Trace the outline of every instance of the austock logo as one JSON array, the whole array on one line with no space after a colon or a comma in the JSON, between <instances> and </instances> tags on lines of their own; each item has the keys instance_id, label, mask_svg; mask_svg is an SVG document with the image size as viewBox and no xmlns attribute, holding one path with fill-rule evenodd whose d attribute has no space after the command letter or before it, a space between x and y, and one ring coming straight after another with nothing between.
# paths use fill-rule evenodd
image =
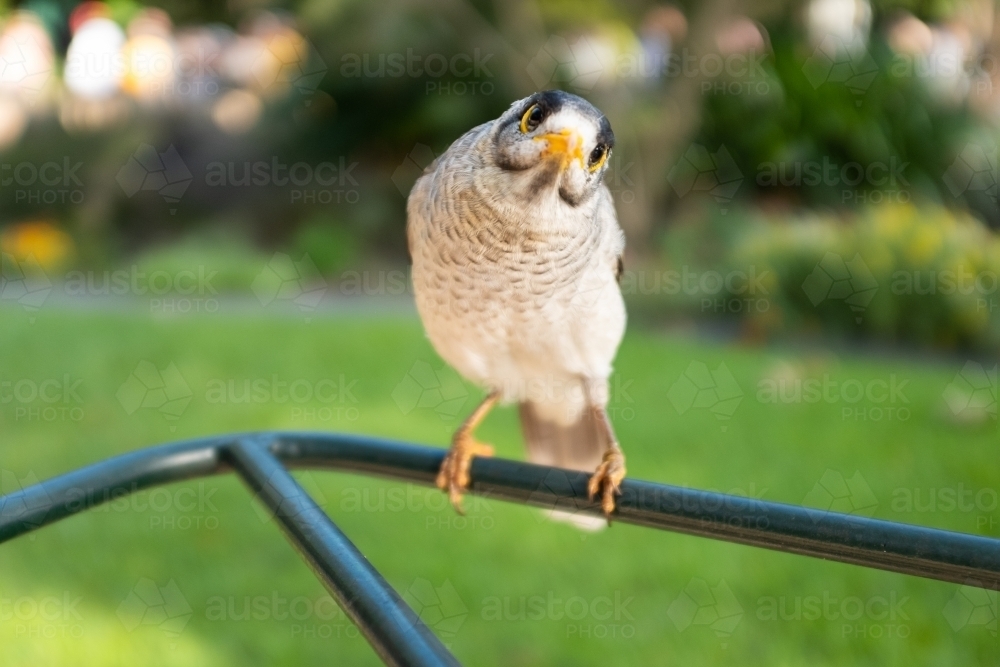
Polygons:
<instances>
[{"instance_id":1,"label":"austock logo","mask_svg":"<svg viewBox=\"0 0 1000 667\"><path fill-rule=\"evenodd\" d=\"M997 415L998 365L988 369L981 364L970 360L956 375L953 381L947 385L943 393L943 398L954 416L971 422L984 421L988 417L996 421Z\"/></svg>"},{"instance_id":2,"label":"austock logo","mask_svg":"<svg viewBox=\"0 0 1000 667\"><path fill-rule=\"evenodd\" d=\"M42 493L36 497L38 502L29 498L26 502L23 498L12 498L13 494L18 493L27 488L38 486L39 481L34 472L30 471L24 476L19 476L12 471L0 469L0 518L10 519L15 518L23 518L29 511L48 505L52 500L42 487ZM27 523L34 528L40 526L42 522L41 516L37 521ZM28 538L34 540L35 536L33 532Z\"/></svg>"},{"instance_id":3,"label":"austock logo","mask_svg":"<svg viewBox=\"0 0 1000 667\"><path fill-rule=\"evenodd\" d=\"M203 616L208 622L251 623L266 623L272 630L284 626L289 630L292 638L330 639L335 638L357 639L360 635L359 631L331 596L324 594L315 597L302 595L289 598L281 595L276 589L267 594L225 597L218 595L207 598Z\"/></svg>"},{"instance_id":4,"label":"austock logo","mask_svg":"<svg viewBox=\"0 0 1000 667\"><path fill-rule=\"evenodd\" d=\"M141 578L117 608L116 613L122 624L128 632L133 632L141 626L155 626L170 638L177 638L185 628L193 614L193 610L173 579L169 580L163 587L159 586L150 578Z\"/></svg>"},{"instance_id":5,"label":"austock logo","mask_svg":"<svg viewBox=\"0 0 1000 667\"><path fill-rule=\"evenodd\" d=\"M278 156L272 156L270 160L242 161L214 161L206 164L204 184L209 187L258 188L272 187L286 189L291 204L356 204L360 199L359 182L352 173L360 164L356 161L348 163L343 155L337 159L314 163L299 161L289 164L281 161Z\"/></svg>"},{"instance_id":6,"label":"austock logo","mask_svg":"<svg viewBox=\"0 0 1000 667\"><path fill-rule=\"evenodd\" d=\"M980 627L993 637L998 637L998 590L984 589L979 582L969 581L967 585L960 586L945 606L942 613L950 626L956 633L972 632Z\"/></svg>"},{"instance_id":7,"label":"austock logo","mask_svg":"<svg viewBox=\"0 0 1000 667\"><path fill-rule=\"evenodd\" d=\"M121 168L115 179L129 199L141 191L157 191L168 204L177 204L193 180L193 176L173 144L169 145L165 151L161 153L150 144L142 144ZM176 212L176 208L170 208L171 215Z\"/></svg>"},{"instance_id":8,"label":"austock logo","mask_svg":"<svg viewBox=\"0 0 1000 667\"><path fill-rule=\"evenodd\" d=\"M868 51L863 38L859 35L850 41L846 41L834 35L826 35L803 65L803 73L815 90L825 83L841 83L859 98L855 101L856 106L861 106L861 99L879 72L878 66Z\"/></svg>"},{"instance_id":9,"label":"austock logo","mask_svg":"<svg viewBox=\"0 0 1000 667\"><path fill-rule=\"evenodd\" d=\"M1 253L0 258L0 301L12 301L18 303L30 314L38 311L47 299L52 289L52 284L34 255L29 255L20 262L11 254Z\"/></svg>"},{"instance_id":10,"label":"austock logo","mask_svg":"<svg viewBox=\"0 0 1000 667\"><path fill-rule=\"evenodd\" d=\"M251 71L260 88L267 92L293 88L302 95L313 95L329 69L313 44L294 31L285 29L276 32L256 55L251 66Z\"/></svg>"},{"instance_id":11,"label":"austock logo","mask_svg":"<svg viewBox=\"0 0 1000 667\"><path fill-rule=\"evenodd\" d=\"M894 202L905 203L911 201L910 183L904 174L910 163L891 155L888 161L876 161L865 164L855 161L841 163L833 162L829 156L823 156L822 160L763 162L757 166L756 184L763 187L783 186L788 187L816 187L821 185L840 190L841 203L871 203Z\"/></svg>"},{"instance_id":12,"label":"austock logo","mask_svg":"<svg viewBox=\"0 0 1000 667\"><path fill-rule=\"evenodd\" d=\"M744 393L725 363L720 363L716 370L711 370L704 362L692 361L683 374L669 389L667 397L678 413L682 415L692 408L708 409L720 421L728 421L735 412L743 398ZM721 430L726 431L727 427L723 425Z\"/></svg>"},{"instance_id":13,"label":"austock logo","mask_svg":"<svg viewBox=\"0 0 1000 667\"><path fill-rule=\"evenodd\" d=\"M13 92L33 106L46 88L53 71L53 57L52 48L41 25L30 23L28 19L18 18L16 14L5 27L4 31L0 38L0 90ZM14 25L21 29L13 30Z\"/></svg>"},{"instance_id":14,"label":"austock logo","mask_svg":"<svg viewBox=\"0 0 1000 667\"><path fill-rule=\"evenodd\" d=\"M342 78L400 78L427 79L424 93L443 95L492 95L496 86L490 80L494 76L487 63L495 56L476 47L471 53L432 53L428 54L418 53L412 48L407 48L406 52L382 53L347 53L342 56L339 73Z\"/></svg>"},{"instance_id":15,"label":"austock logo","mask_svg":"<svg viewBox=\"0 0 1000 667\"><path fill-rule=\"evenodd\" d=\"M468 390L456 372L445 364L436 372L427 361L416 361L406 375L396 386L391 395L393 400L405 416L416 409L432 409L443 420L453 419L460 413L468 398Z\"/></svg>"},{"instance_id":16,"label":"austock logo","mask_svg":"<svg viewBox=\"0 0 1000 667\"><path fill-rule=\"evenodd\" d=\"M755 616L761 622L813 622L822 621L839 630L839 638L861 638L870 639L891 638L906 639L912 635L911 617L906 608L911 598L894 590L882 595L871 595L863 597L852 595L846 596L836 595L827 590L821 594L785 596L764 596L757 599Z\"/></svg>"},{"instance_id":17,"label":"austock logo","mask_svg":"<svg viewBox=\"0 0 1000 667\"><path fill-rule=\"evenodd\" d=\"M636 635L635 618L629 608L636 598L617 589L610 595L600 595L586 598L579 595L564 598L552 589L543 593L540 591L534 595L506 596L491 595L483 599L480 611L481 620L489 622L512 622L516 623L535 622L564 622L565 638L630 639Z\"/></svg>"},{"instance_id":18,"label":"austock logo","mask_svg":"<svg viewBox=\"0 0 1000 667\"><path fill-rule=\"evenodd\" d=\"M83 166L82 161L72 161L69 156L64 156L62 160L24 161L13 163L0 163L0 187L12 189L15 203L22 203L43 205L66 204L82 204L85 198L82 181L78 173Z\"/></svg>"},{"instance_id":19,"label":"austock logo","mask_svg":"<svg viewBox=\"0 0 1000 667\"><path fill-rule=\"evenodd\" d=\"M878 501L868 484L859 471L855 471L854 475L848 479L838 471L827 469L822 476L804 498L802 503L813 521L818 522L831 513L838 513L853 516L869 517L873 516L878 506Z\"/></svg>"},{"instance_id":20,"label":"austock logo","mask_svg":"<svg viewBox=\"0 0 1000 667\"><path fill-rule=\"evenodd\" d=\"M722 580L713 588L703 579L693 578L679 595L671 603L667 610L667 614L677 631L682 632L693 626L707 626L722 642L722 647L726 648L729 639L743 618L744 612L743 608L726 582Z\"/></svg>"},{"instance_id":21,"label":"austock logo","mask_svg":"<svg viewBox=\"0 0 1000 667\"><path fill-rule=\"evenodd\" d=\"M84 381L67 373L60 378L54 377L39 379L24 378L0 379L0 406L10 406L13 410L15 421L55 422L60 421L82 421L85 415L83 407L84 401L79 391Z\"/></svg>"},{"instance_id":22,"label":"austock logo","mask_svg":"<svg viewBox=\"0 0 1000 667\"><path fill-rule=\"evenodd\" d=\"M437 157L429 146L417 143L399 166L393 172L391 179L399 191L404 197L408 196L414 185L426 168L430 166Z\"/></svg>"},{"instance_id":23,"label":"austock logo","mask_svg":"<svg viewBox=\"0 0 1000 667\"><path fill-rule=\"evenodd\" d=\"M572 40L560 35L551 35L527 65L527 72L537 89L568 87L583 93L595 90L599 86L606 86L613 81L638 83L683 77L700 80L701 93L726 94L767 94L771 86L764 64L769 59L769 49L762 44L750 47L748 51L724 54L714 52L696 53L687 48L662 50L640 47L622 50L602 36L581 35ZM748 19L737 30L758 30Z\"/></svg>"},{"instance_id":24,"label":"austock logo","mask_svg":"<svg viewBox=\"0 0 1000 667\"><path fill-rule=\"evenodd\" d=\"M782 376L791 368L785 367L773 377L765 377L758 381L756 397L759 403L775 405L814 404L840 405L841 419L857 421L908 421L912 415L909 398L906 393L910 380L899 378L895 373L863 381L856 378L836 379L826 372L820 377Z\"/></svg>"},{"instance_id":25,"label":"austock logo","mask_svg":"<svg viewBox=\"0 0 1000 667\"><path fill-rule=\"evenodd\" d=\"M744 179L743 175L729 151L722 144L715 153L711 153L706 147L693 143L667 175L667 179L678 197L683 197L693 192L709 194L721 207L722 214L727 212L726 207L732 200Z\"/></svg>"},{"instance_id":26,"label":"austock logo","mask_svg":"<svg viewBox=\"0 0 1000 667\"><path fill-rule=\"evenodd\" d=\"M600 48L584 35L571 43L562 36L554 35L549 38L527 66L527 72L538 89L548 88L557 83L564 83L580 91L589 91L595 88L606 68L605 59Z\"/></svg>"},{"instance_id":27,"label":"austock logo","mask_svg":"<svg viewBox=\"0 0 1000 667\"><path fill-rule=\"evenodd\" d=\"M814 307L827 300L843 300L855 314L855 321L860 325L865 311L873 299L879 287L877 280L859 254L846 262L840 254L827 252L811 273L802 284L802 289Z\"/></svg>"},{"instance_id":28,"label":"austock logo","mask_svg":"<svg viewBox=\"0 0 1000 667\"><path fill-rule=\"evenodd\" d=\"M158 369L152 362L144 360L139 362L134 370L117 391L116 397L127 415L131 415L142 409L156 409L167 421L176 422L186 409L193 395L191 389L175 364L171 363L162 369ZM176 426L171 425L169 430L174 431Z\"/></svg>"},{"instance_id":29,"label":"austock logo","mask_svg":"<svg viewBox=\"0 0 1000 667\"><path fill-rule=\"evenodd\" d=\"M585 531L597 531L607 526L607 520L602 516L597 516L588 512L584 512L582 508L590 504L589 500L584 496L574 496L574 489L567 472L559 468L551 468L536 488L528 497L527 504L542 508L542 512L537 515L538 523L547 519L571 524Z\"/></svg>"},{"instance_id":30,"label":"austock logo","mask_svg":"<svg viewBox=\"0 0 1000 667\"><path fill-rule=\"evenodd\" d=\"M440 586L434 586L428 579L418 578L404 592L403 597L424 623L445 638L454 638L467 618L469 611L456 590L449 580L445 580Z\"/></svg>"},{"instance_id":31,"label":"austock logo","mask_svg":"<svg viewBox=\"0 0 1000 667\"><path fill-rule=\"evenodd\" d=\"M163 270L145 271L136 264L116 270L93 271L71 270L62 277L62 293L68 297L141 297L148 300L150 312L217 312L221 306L217 297L219 293L212 282L219 272L202 265L170 272Z\"/></svg>"},{"instance_id":32,"label":"austock logo","mask_svg":"<svg viewBox=\"0 0 1000 667\"><path fill-rule=\"evenodd\" d=\"M635 202L637 194L637 184L633 177L641 180L642 176L641 170L636 174L629 174L636 166L636 162L632 160L625 161L621 150L616 150L611 153L608 169L604 176L603 181L616 204L630 204Z\"/></svg>"},{"instance_id":33,"label":"austock logo","mask_svg":"<svg viewBox=\"0 0 1000 667\"><path fill-rule=\"evenodd\" d=\"M967 192L982 192L996 201L998 196L998 182L1000 175L998 168L997 150L995 146L988 148L975 143L968 143L945 172L942 179L953 196L958 197Z\"/></svg>"},{"instance_id":34,"label":"austock logo","mask_svg":"<svg viewBox=\"0 0 1000 667\"><path fill-rule=\"evenodd\" d=\"M267 306L276 301L287 301L293 303L303 312L313 312L321 302L327 291L327 283L311 258L307 253L296 262L287 254L276 252L271 259L252 282L251 288L262 306Z\"/></svg>"},{"instance_id":35,"label":"austock logo","mask_svg":"<svg viewBox=\"0 0 1000 667\"><path fill-rule=\"evenodd\" d=\"M290 499L284 498L276 511L272 511L261 496L263 493L255 493L251 500L251 507L262 523L268 523L275 519L275 515L292 517L297 515L313 503L320 508L325 508L328 504L328 500L312 473L306 472L296 476L298 488L301 492L297 491L298 495ZM270 479L267 485L271 485Z\"/></svg>"},{"instance_id":36,"label":"austock logo","mask_svg":"<svg viewBox=\"0 0 1000 667\"><path fill-rule=\"evenodd\" d=\"M65 590L59 595L24 595L10 598L0 588L0 628L13 630L13 636L23 638L31 638L36 641L43 639L64 638L81 639L85 633L82 614L77 608L84 598Z\"/></svg>"},{"instance_id":37,"label":"austock logo","mask_svg":"<svg viewBox=\"0 0 1000 667\"><path fill-rule=\"evenodd\" d=\"M479 529L490 530L495 527L492 504L485 494L475 493L464 497L464 515L457 514L449 501L448 496L435 487L407 484L402 486L364 485L343 487L337 507L338 511L354 513L407 513L423 515L426 530L462 530ZM305 479L301 479L307 489Z\"/></svg>"},{"instance_id":38,"label":"austock logo","mask_svg":"<svg viewBox=\"0 0 1000 667\"><path fill-rule=\"evenodd\" d=\"M205 387L204 399L207 405L253 405L272 404L289 407L293 421L320 421L324 422L345 419L352 422L359 418L358 399L354 392L358 379L350 380L342 373L335 377L330 376L316 380L304 378L287 379L273 373L270 377L242 378L213 378L208 380Z\"/></svg>"}]
</instances>

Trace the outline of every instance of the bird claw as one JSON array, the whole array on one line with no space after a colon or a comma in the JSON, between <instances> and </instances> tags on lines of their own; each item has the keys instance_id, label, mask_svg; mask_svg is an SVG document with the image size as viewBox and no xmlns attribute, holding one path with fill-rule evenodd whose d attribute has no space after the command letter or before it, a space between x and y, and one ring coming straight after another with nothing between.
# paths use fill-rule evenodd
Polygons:
<instances>
[{"instance_id":1,"label":"bird claw","mask_svg":"<svg viewBox=\"0 0 1000 667\"><path fill-rule=\"evenodd\" d=\"M610 517L615 508L615 496L621 495L620 485L626 474L625 459L619 447L613 447L606 452L602 461L595 472L588 481L588 500L594 500L598 493L602 493L601 504L602 510L610 525Z\"/></svg>"},{"instance_id":2,"label":"bird claw","mask_svg":"<svg viewBox=\"0 0 1000 667\"><path fill-rule=\"evenodd\" d=\"M463 493L469 486L471 481L470 472L472 460L475 456L484 456L488 457L494 455L494 448L490 445L478 442L469 434L458 434L443 461L435 482L438 488L448 493L450 503L460 515L464 515L462 504Z\"/></svg>"}]
</instances>

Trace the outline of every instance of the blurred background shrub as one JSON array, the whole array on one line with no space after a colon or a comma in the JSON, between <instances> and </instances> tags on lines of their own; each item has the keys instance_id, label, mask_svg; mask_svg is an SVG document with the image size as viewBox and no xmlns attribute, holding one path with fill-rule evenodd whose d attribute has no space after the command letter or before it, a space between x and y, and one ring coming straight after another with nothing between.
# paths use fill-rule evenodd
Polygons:
<instances>
[{"instance_id":1,"label":"blurred background shrub","mask_svg":"<svg viewBox=\"0 0 1000 667\"><path fill-rule=\"evenodd\" d=\"M850 222L830 214L800 213L767 218L758 211L743 210L703 222L674 226L663 235L664 259L654 268L627 272L622 286L641 317L677 317L725 319L736 322L748 337L758 339L796 333L815 336L824 332L927 347L993 349L1000 343L1000 313L988 308L1000 270L1000 239L972 216L929 205L921 209L911 204L888 204L862 208Z\"/></svg>"}]
</instances>

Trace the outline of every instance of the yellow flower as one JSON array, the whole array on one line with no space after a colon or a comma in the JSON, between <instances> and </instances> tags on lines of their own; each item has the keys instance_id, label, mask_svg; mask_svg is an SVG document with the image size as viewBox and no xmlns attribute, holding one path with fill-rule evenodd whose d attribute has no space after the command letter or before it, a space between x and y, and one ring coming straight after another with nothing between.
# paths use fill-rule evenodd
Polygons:
<instances>
[{"instance_id":1,"label":"yellow flower","mask_svg":"<svg viewBox=\"0 0 1000 667\"><path fill-rule=\"evenodd\" d=\"M9 227L0 232L0 249L20 261L32 256L36 259L41 267L46 270L59 267L72 253L75 248L71 237L63 231L47 221L30 221Z\"/></svg>"},{"instance_id":2,"label":"yellow flower","mask_svg":"<svg viewBox=\"0 0 1000 667\"><path fill-rule=\"evenodd\" d=\"M938 253L942 246L943 241L941 231L935 226L931 224L921 224L915 231L906 249L907 257L914 265L925 265Z\"/></svg>"},{"instance_id":3,"label":"yellow flower","mask_svg":"<svg viewBox=\"0 0 1000 667\"><path fill-rule=\"evenodd\" d=\"M904 203L896 205L884 205L877 208L874 214L874 225L877 235L890 239L900 237L905 230L912 227L916 211L912 204Z\"/></svg>"}]
</instances>

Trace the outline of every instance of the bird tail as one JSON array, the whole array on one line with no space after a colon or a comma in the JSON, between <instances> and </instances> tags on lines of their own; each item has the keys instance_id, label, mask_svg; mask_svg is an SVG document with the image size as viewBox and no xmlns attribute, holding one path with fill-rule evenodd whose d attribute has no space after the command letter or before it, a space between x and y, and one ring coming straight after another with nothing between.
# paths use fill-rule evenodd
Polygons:
<instances>
[{"instance_id":1,"label":"bird tail","mask_svg":"<svg viewBox=\"0 0 1000 667\"><path fill-rule=\"evenodd\" d=\"M564 424L550 417L538 404L528 401L519 404L519 414L529 462L593 473L601 462L609 444L604 430L598 422L593 410L583 409L573 423ZM569 523L587 531L602 530L606 525L606 520L598 517L555 509L545 510L545 515L554 520Z\"/></svg>"},{"instance_id":2,"label":"bird tail","mask_svg":"<svg viewBox=\"0 0 1000 667\"><path fill-rule=\"evenodd\" d=\"M554 419L538 404L528 401L519 404L519 413L529 461L540 464L589 472L593 472L601 462L604 454L609 446L605 433L592 410L584 408L573 422L564 424Z\"/></svg>"}]
</instances>

